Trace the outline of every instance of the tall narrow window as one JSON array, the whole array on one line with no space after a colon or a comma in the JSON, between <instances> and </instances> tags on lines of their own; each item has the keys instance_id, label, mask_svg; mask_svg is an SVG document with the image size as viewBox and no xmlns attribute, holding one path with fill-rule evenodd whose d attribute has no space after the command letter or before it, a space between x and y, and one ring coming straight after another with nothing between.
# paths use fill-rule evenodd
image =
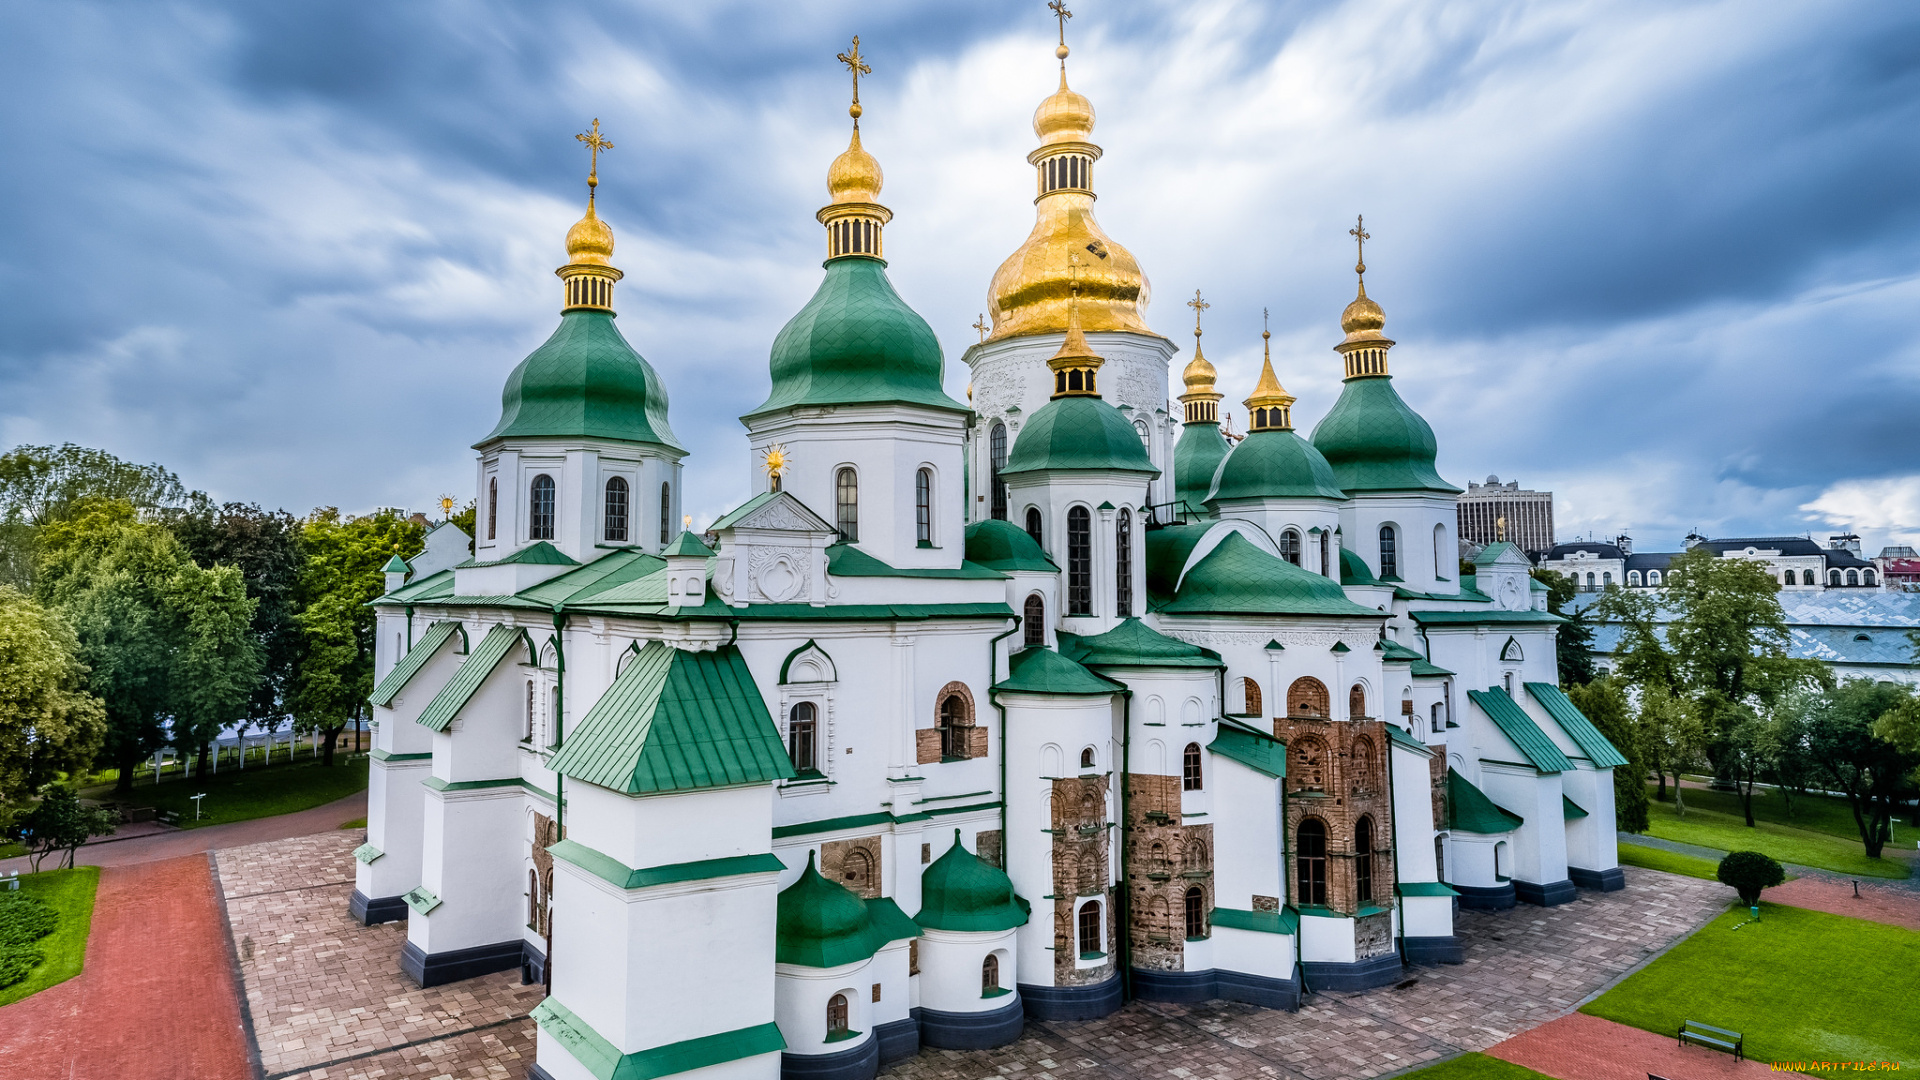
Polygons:
<instances>
[{"instance_id":1,"label":"tall narrow window","mask_svg":"<svg viewBox=\"0 0 1920 1080\"><path fill-rule=\"evenodd\" d=\"M660 543L664 545L669 544L672 539L671 491L669 483L663 482L660 489L660 506L659 510L660 530Z\"/></svg>"},{"instance_id":2,"label":"tall narrow window","mask_svg":"<svg viewBox=\"0 0 1920 1080\"><path fill-rule=\"evenodd\" d=\"M990 953L984 960L982 966L982 989L984 995L1000 989L1000 974L998 957Z\"/></svg>"},{"instance_id":3,"label":"tall narrow window","mask_svg":"<svg viewBox=\"0 0 1920 1080\"><path fill-rule=\"evenodd\" d=\"M1324 823L1313 817L1302 821L1297 831L1296 848L1297 902L1302 905L1325 906L1327 898L1326 857L1326 829Z\"/></svg>"},{"instance_id":4,"label":"tall narrow window","mask_svg":"<svg viewBox=\"0 0 1920 1080\"><path fill-rule=\"evenodd\" d=\"M1077 918L1078 942L1082 958L1093 958L1102 954L1100 928L1100 914L1098 902L1088 901L1079 908Z\"/></svg>"},{"instance_id":5,"label":"tall narrow window","mask_svg":"<svg viewBox=\"0 0 1920 1080\"><path fill-rule=\"evenodd\" d=\"M1359 903L1368 903L1374 900L1372 866L1373 828L1371 818L1363 816L1355 826L1355 852L1356 898Z\"/></svg>"},{"instance_id":6,"label":"tall narrow window","mask_svg":"<svg viewBox=\"0 0 1920 1080\"><path fill-rule=\"evenodd\" d=\"M535 733L535 720L536 716L535 697L535 683L529 679L526 684L524 739L529 742L533 740Z\"/></svg>"},{"instance_id":7,"label":"tall narrow window","mask_svg":"<svg viewBox=\"0 0 1920 1080\"><path fill-rule=\"evenodd\" d=\"M1802 584L1811 586L1816 584L1815 573L1809 569L1802 572ZM1657 579L1650 579L1657 585Z\"/></svg>"},{"instance_id":8,"label":"tall narrow window","mask_svg":"<svg viewBox=\"0 0 1920 1080\"><path fill-rule=\"evenodd\" d=\"M951 694L942 700L938 714L938 722L941 738L941 752L943 759L956 760L969 757L972 720L966 700L960 694Z\"/></svg>"},{"instance_id":9,"label":"tall narrow window","mask_svg":"<svg viewBox=\"0 0 1920 1080\"><path fill-rule=\"evenodd\" d=\"M1123 508L1118 512L1116 530L1115 571L1117 614L1123 618L1131 616L1132 588L1132 519L1129 511Z\"/></svg>"},{"instance_id":10,"label":"tall narrow window","mask_svg":"<svg viewBox=\"0 0 1920 1080\"><path fill-rule=\"evenodd\" d=\"M849 1005L847 997L843 994L834 994L827 1005L827 1033L830 1040L837 1036L845 1037L849 1032Z\"/></svg>"},{"instance_id":11,"label":"tall narrow window","mask_svg":"<svg viewBox=\"0 0 1920 1080\"><path fill-rule=\"evenodd\" d=\"M1008 488L1002 476L1008 457L1008 439L1005 424L995 423L990 430L989 443L989 456L991 515L996 520L1008 520Z\"/></svg>"},{"instance_id":12,"label":"tall narrow window","mask_svg":"<svg viewBox=\"0 0 1920 1080\"><path fill-rule=\"evenodd\" d=\"M1296 530L1288 529L1283 532L1280 538L1279 547L1281 556L1287 561L1297 566L1301 564L1301 536Z\"/></svg>"},{"instance_id":13,"label":"tall narrow window","mask_svg":"<svg viewBox=\"0 0 1920 1080\"><path fill-rule=\"evenodd\" d=\"M1382 578L1398 578L1397 559L1397 549L1395 533L1391 526L1382 526L1379 531L1380 573Z\"/></svg>"},{"instance_id":14,"label":"tall narrow window","mask_svg":"<svg viewBox=\"0 0 1920 1080\"><path fill-rule=\"evenodd\" d=\"M529 869L528 914L527 927L539 932L539 896L540 890L537 870Z\"/></svg>"},{"instance_id":15,"label":"tall narrow window","mask_svg":"<svg viewBox=\"0 0 1920 1080\"><path fill-rule=\"evenodd\" d=\"M489 477L487 499L487 539L492 540L497 538L497 512L498 506L497 489L498 485L497 477Z\"/></svg>"},{"instance_id":16,"label":"tall narrow window","mask_svg":"<svg viewBox=\"0 0 1920 1080\"><path fill-rule=\"evenodd\" d=\"M1090 513L1085 507L1077 506L1070 509L1068 515L1068 615L1092 615L1092 593Z\"/></svg>"},{"instance_id":17,"label":"tall narrow window","mask_svg":"<svg viewBox=\"0 0 1920 1080\"><path fill-rule=\"evenodd\" d=\"M1023 611L1023 644L1028 647L1043 647L1045 643L1045 601L1039 593L1029 594L1025 601Z\"/></svg>"},{"instance_id":18,"label":"tall narrow window","mask_svg":"<svg viewBox=\"0 0 1920 1080\"><path fill-rule=\"evenodd\" d=\"M931 520L931 512L933 479L931 470L923 468L916 472L916 519L917 541L920 545L931 546L932 539Z\"/></svg>"},{"instance_id":19,"label":"tall narrow window","mask_svg":"<svg viewBox=\"0 0 1920 1080\"><path fill-rule=\"evenodd\" d=\"M1029 507L1025 513L1026 531L1033 540L1044 549L1044 535L1043 520L1041 512L1037 507Z\"/></svg>"},{"instance_id":20,"label":"tall narrow window","mask_svg":"<svg viewBox=\"0 0 1920 1080\"><path fill-rule=\"evenodd\" d=\"M1242 682L1244 694L1244 715L1253 716L1262 715L1263 711L1262 695L1259 683L1251 677L1243 677Z\"/></svg>"},{"instance_id":21,"label":"tall narrow window","mask_svg":"<svg viewBox=\"0 0 1920 1080\"><path fill-rule=\"evenodd\" d=\"M1182 790L1195 791L1203 789L1202 757L1200 748L1197 743L1188 743L1183 753Z\"/></svg>"},{"instance_id":22,"label":"tall narrow window","mask_svg":"<svg viewBox=\"0 0 1920 1080\"><path fill-rule=\"evenodd\" d=\"M853 543L858 541L858 484L856 471L848 466L837 470L835 487L836 525L842 542Z\"/></svg>"},{"instance_id":23,"label":"tall narrow window","mask_svg":"<svg viewBox=\"0 0 1920 1080\"><path fill-rule=\"evenodd\" d=\"M1349 713L1351 719L1361 719L1367 717L1366 706L1366 695L1364 687L1357 683L1350 688L1349 701Z\"/></svg>"},{"instance_id":24,"label":"tall narrow window","mask_svg":"<svg viewBox=\"0 0 1920 1080\"><path fill-rule=\"evenodd\" d=\"M628 535L628 501L629 491L627 481L619 477L613 477L606 482L605 492L604 537L607 542L625 543Z\"/></svg>"},{"instance_id":25,"label":"tall narrow window","mask_svg":"<svg viewBox=\"0 0 1920 1080\"><path fill-rule=\"evenodd\" d=\"M818 773L818 759L816 743L817 729L817 708L812 702L799 702L790 709L788 728L788 745L791 761L796 771L802 773Z\"/></svg>"},{"instance_id":26,"label":"tall narrow window","mask_svg":"<svg viewBox=\"0 0 1920 1080\"><path fill-rule=\"evenodd\" d=\"M1189 887L1184 896L1185 934L1188 940L1206 937L1205 907L1204 894L1199 887Z\"/></svg>"},{"instance_id":27,"label":"tall narrow window","mask_svg":"<svg viewBox=\"0 0 1920 1080\"><path fill-rule=\"evenodd\" d=\"M1331 544L1332 533L1323 532L1320 537L1319 544L1320 566L1320 574L1324 577L1330 577L1330 562L1332 543Z\"/></svg>"},{"instance_id":28,"label":"tall narrow window","mask_svg":"<svg viewBox=\"0 0 1920 1080\"><path fill-rule=\"evenodd\" d=\"M1442 554L1445 546L1446 533L1445 526L1437 524L1434 529L1433 537L1434 551L1434 574L1436 578L1451 577Z\"/></svg>"},{"instance_id":29,"label":"tall narrow window","mask_svg":"<svg viewBox=\"0 0 1920 1080\"><path fill-rule=\"evenodd\" d=\"M529 538L535 540L550 540L554 538L555 520L555 483L549 475L539 474L533 480L531 486Z\"/></svg>"}]
</instances>

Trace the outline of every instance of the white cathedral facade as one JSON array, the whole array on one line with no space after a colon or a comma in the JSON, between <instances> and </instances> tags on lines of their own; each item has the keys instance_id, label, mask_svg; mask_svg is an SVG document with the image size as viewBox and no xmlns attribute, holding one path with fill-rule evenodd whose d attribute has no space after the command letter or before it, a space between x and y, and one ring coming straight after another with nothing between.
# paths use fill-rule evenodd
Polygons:
<instances>
[{"instance_id":1,"label":"white cathedral facade","mask_svg":"<svg viewBox=\"0 0 1920 1080\"><path fill-rule=\"evenodd\" d=\"M1297 433L1270 359L1249 399L1250 434L1234 443L1220 432L1214 370L1195 347L1177 404L1168 399L1174 344L1145 324L1146 276L1094 220L1093 107L1066 84L1063 44L1060 87L1035 113L1036 226L991 282L992 334L967 352L972 402L946 395L938 340L887 281L880 167L858 138L830 167L823 283L772 343L769 397L743 419L756 463L754 495L699 536L681 530L681 460L661 379L614 327L613 234L592 207L568 235L561 326L508 376L499 424L477 444L474 557L431 574L394 562L381 599L368 842L356 852L355 917L407 922L401 966L424 985L514 968L551 990L539 1007L536 1076L559 1080L633 1076L862 1078L922 1047L979 1048L1017 1039L1025 1018L1098 1018L1133 998L1296 1007L1303 990L1360 990L1399 981L1406 965L1460 962L1456 908L1564 903L1578 888L1618 889L1611 770L1624 760L1556 688L1555 617L1517 548L1495 543L1460 573L1454 489L1435 472L1433 431L1393 390L1381 309L1361 291L1342 317L1342 397L1308 439Z\"/></svg>"}]
</instances>

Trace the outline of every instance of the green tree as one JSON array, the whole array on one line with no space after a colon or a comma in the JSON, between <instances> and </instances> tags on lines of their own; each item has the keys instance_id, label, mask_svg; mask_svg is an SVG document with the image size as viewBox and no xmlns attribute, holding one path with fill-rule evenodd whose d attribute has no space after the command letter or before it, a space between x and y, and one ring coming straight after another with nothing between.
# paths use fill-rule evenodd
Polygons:
<instances>
[{"instance_id":1,"label":"green tree","mask_svg":"<svg viewBox=\"0 0 1920 1080\"><path fill-rule=\"evenodd\" d=\"M1571 577L1551 570L1536 568L1531 571L1533 577L1548 587L1548 610L1567 619L1558 629L1556 644L1559 683L1566 689L1592 682L1595 677L1592 649L1594 636L1593 623L1584 609L1569 609L1577 594L1577 585Z\"/></svg>"},{"instance_id":2,"label":"green tree","mask_svg":"<svg viewBox=\"0 0 1920 1080\"><path fill-rule=\"evenodd\" d=\"M28 849L34 873L39 872L42 860L50 853L66 851L65 862L68 869L73 866L77 848L94 836L111 834L117 828L117 815L109 810L89 808L83 805L71 787L56 785L46 791L36 806L19 823L16 833Z\"/></svg>"},{"instance_id":3,"label":"green tree","mask_svg":"<svg viewBox=\"0 0 1920 1080\"><path fill-rule=\"evenodd\" d=\"M373 688L376 613L366 605L385 591L381 567L395 554L407 559L424 549L424 528L394 514L343 517L336 508L319 508L302 522L302 543L306 556L299 582L300 611L296 618L303 640L291 702L297 730L321 732L325 742L324 764L332 765L335 740L347 725L360 717Z\"/></svg>"},{"instance_id":4,"label":"green tree","mask_svg":"<svg viewBox=\"0 0 1920 1080\"><path fill-rule=\"evenodd\" d=\"M1645 741L1624 689L1610 677L1601 677L1582 684L1576 684L1567 689L1570 700L1627 759L1629 764L1613 769L1617 828L1633 833L1645 833L1649 826L1649 801L1645 781L1648 769Z\"/></svg>"},{"instance_id":5,"label":"green tree","mask_svg":"<svg viewBox=\"0 0 1920 1080\"><path fill-rule=\"evenodd\" d=\"M1782 798L1788 821L1793 821L1793 798L1802 795L1817 781L1820 766L1811 749L1811 713L1823 692L1803 689L1781 696L1767 715L1764 735L1767 745L1765 752L1767 781L1775 785Z\"/></svg>"},{"instance_id":6,"label":"green tree","mask_svg":"<svg viewBox=\"0 0 1920 1080\"><path fill-rule=\"evenodd\" d=\"M249 597L239 568L222 565L209 570L190 563L168 583L165 597L178 623L169 693L172 739L182 752L197 754L196 775L207 776L211 743L225 727L245 718L260 681L262 651L251 625L258 603Z\"/></svg>"},{"instance_id":7,"label":"green tree","mask_svg":"<svg viewBox=\"0 0 1920 1080\"><path fill-rule=\"evenodd\" d=\"M1920 761L1920 756L1901 745L1901 732L1916 707L1913 687L1852 677L1824 695L1812 713L1809 734L1810 750L1829 786L1846 794L1867 855L1878 859L1891 830L1891 817L1910 788L1911 773ZM1884 738L1879 732L1891 733L1895 739Z\"/></svg>"},{"instance_id":8,"label":"green tree","mask_svg":"<svg viewBox=\"0 0 1920 1080\"><path fill-rule=\"evenodd\" d=\"M229 503L219 506L203 498L193 500L188 509L167 515L167 524L199 566L209 569L223 565L237 567L245 582L246 595L256 603L251 629L263 665L243 720L267 727L277 726L290 712L289 700L302 641L296 618L300 571L304 562L299 521L283 510L267 511L254 504Z\"/></svg>"},{"instance_id":9,"label":"green tree","mask_svg":"<svg viewBox=\"0 0 1920 1080\"><path fill-rule=\"evenodd\" d=\"M1717 866L1716 877L1721 883L1736 889L1742 902L1750 907L1756 905L1764 888L1780 885L1785 879L1784 871L1778 862L1763 853L1748 851L1738 851L1725 855Z\"/></svg>"},{"instance_id":10,"label":"green tree","mask_svg":"<svg viewBox=\"0 0 1920 1080\"><path fill-rule=\"evenodd\" d=\"M1655 748L1659 759L1674 776L1673 799L1676 813L1683 817L1686 812L1682 784L1682 772L1698 765L1707 739L1706 732L1691 701L1666 687L1656 685L1643 688L1639 696L1639 712L1640 726L1649 745ZM1660 784L1664 796L1664 778Z\"/></svg>"},{"instance_id":11,"label":"green tree","mask_svg":"<svg viewBox=\"0 0 1920 1080\"><path fill-rule=\"evenodd\" d=\"M82 688L86 669L78 658L79 642L72 628L60 617L8 585L0 584L0 806L11 804L63 775L78 776L87 770L106 737L106 715L101 703Z\"/></svg>"},{"instance_id":12,"label":"green tree","mask_svg":"<svg viewBox=\"0 0 1920 1080\"><path fill-rule=\"evenodd\" d=\"M0 576L28 592L35 567L34 542L39 528L74 517L89 501L124 501L142 512L185 506L191 497L175 475L157 464L140 465L124 461L104 451L66 444L59 447L22 445L0 456Z\"/></svg>"}]
</instances>

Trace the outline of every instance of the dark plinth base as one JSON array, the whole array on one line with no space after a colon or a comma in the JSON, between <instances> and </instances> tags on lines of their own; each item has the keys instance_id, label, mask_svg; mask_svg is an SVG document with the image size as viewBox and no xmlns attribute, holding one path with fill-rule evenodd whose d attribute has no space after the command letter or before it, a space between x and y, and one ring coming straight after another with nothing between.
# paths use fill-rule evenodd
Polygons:
<instances>
[{"instance_id":1,"label":"dark plinth base","mask_svg":"<svg viewBox=\"0 0 1920 1080\"><path fill-rule=\"evenodd\" d=\"M390 921L402 920L407 917L408 909L403 896L370 898L356 889L350 897L349 910L351 917L362 924L369 926Z\"/></svg>"},{"instance_id":2,"label":"dark plinth base","mask_svg":"<svg viewBox=\"0 0 1920 1080\"><path fill-rule=\"evenodd\" d=\"M1464 963L1464 948L1455 935L1446 936L1405 937L1401 940L1406 963L1425 965Z\"/></svg>"},{"instance_id":3,"label":"dark plinth base","mask_svg":"<svg viewBox=\"0 0 1920 1080\"><path fill-rule=\"evenodd\" d=\"M1310 962L1301 964L1307 988L1317 992L1335 991L1340 992L1361 991L1391 984L1400 980L1405 972L1398 952L1390 952L1382 955L1350 963Z\"/></svg>"},{"instance_id":4,"label":"dark plinth base","mask_svg":"<svg viewBox=\"0 0 1920 1080\"><path fill-rule=\"evenodd\" d=\"M872 1080L877 1074L881 1061L880 1042L877 1036L870 1037L861 1045L848 1050L818 1055L781 1054L781 1080Z\"/></svg>"},{"instance_id":5,"label":"dark plinth base","mask_svg":"<svg viewBox=\"0 0 1920 1080\"><path fill-rule=\"evenodd\" d=\"M1141 1000L1177 1003L1192 1003L1210 1000L1229 1000L1270 1008L1294 1011L1299 1007L1299 987L1294 981L1230 971L1172 972L1134 968L1131 974L1134 996Z\"/></svg>"},{"instance_id":6,"label":"dark plinth base","mask_svg":"<svg viewBox=\"0 0 1920 1080\"><path fill-rule=\"evenodd\" d=\"M1617 866L1606 870L1593 870L1576 867L1568 867L1569 878L1576 887L1605 892L1618 891L1625 888L1625 877L1622 869Z\"/></svg>"},{"instance_id":7,"label":"dark plinth base","mask_svg":"<svg viewBox=\"0 0 1920 1080\"><path fill-rule=\"evenodd\" d=\"M1021 984L1017 988L1027 1016L1041 1021L1098 1019L1117 1011L1122 1004L1121 979L1116 975L1102 983L1076 987L1055 987Z\"/></svg>"},{"instance_id":8,"label":"dark plinth base","mask_svg":"<svg viewBox=\"0 0 1920 1080\"><path fill-rule=\"evenodd\" d=\"M531 1064L527 1075L529 1080L553 1080L553 1076L536 1062Z\"/></svg>"},{"instance_id":9,"label":"dark plinth base","mask_svg":"<svg viewBox=\"0 0 1920 1080\"><path fill-rule=\"evenodd\" d=\"M1217 998L1288 1011L1297 1011L1300 1003L1300 987L1296 981L1229 971L1216 971Z\"/></svg>"},{"instance_id":10,"label":"dark plinth base","mask_svg":"<svg viewBox=\"0 0 1920 1080\"><path fill-rule=\"evenodd\" d=\"M914 1056L919 1052L921 1044L921 1025L917 1018L918 1010L912 1010L916 1014L907 1018L874 1026L875 1041L879 1044L880 1063L882 1067Z\"/></svg>"},{"instance_id":11,"label":"dark plinth base","mask_svg":"<svg viewBox=\"0 0 1920 1080\"><path fill-rule=\"evenodd\" d=\"M1571 879L1542 884L1515 880L1513 884L1516 898L1521 901L1540 906L1553 906L1573 901L1577 896L1577 891Z\"/></svg>"},{"instance_id":12,"label":"dark plinth base","mask_svg":"<svg viewBox=\"0 0 1920 1080\"><path fill-rule=\"evenodd\" d=\"M1024 1031L1025 1007L1017 993L1010 996L1006 1005L989 1011L970 1013L951 1012L922 1008L913 1011L919 1022L919 1043L932 1048L959 1050L973 1050L999 1047L1016 1041Z\"/></svg>"},{"instance_id":13,"label":"dark plinth base","mask_svg":"<svg viewBox=\"0 0 1920 1080\"><path fill-rule=\"evenodd\" d=\"M1458 904L1463 909L1496 911L1511 909L1516 904L1516 890L1512 882L1492 887L1476 887L1448 883L1458 894Z\"/></svg>"},{"instance_id":14,"label":"dark plinth base","mask_svg":"<svg viewBox=\"0 0 1920 1080\"><path fill-rule=\"evenodd\" d=\"M522 940L523 949L520 964L522 985L545 984L547 961L544 952L535 945Z\"/></svg>"},{"instance_id":15,"label":"dark plinth base","mask_svg":"<svg viewBox=\"0 0 1920 1080\"><path fill-rule=\"evenodd\" d=\"M449 983L521 966L524 949L524 941L517 940L427 955L409 940L402 949L401 966L404 973L423 988Z\"/></svg>"},{"instance_id":16,"label":"dark plinth base","mask_svg":"<svg viewBox=\"0 0 1920 1080\"><path fill-rule=\"evenodd\" d=\"M1143 1000L1176 1003L1191 1003L1209 1000L1218 996L1215 971L1166 971L1134 968L1131 973L1134 997Z\"/></svg>"}]
</instances>

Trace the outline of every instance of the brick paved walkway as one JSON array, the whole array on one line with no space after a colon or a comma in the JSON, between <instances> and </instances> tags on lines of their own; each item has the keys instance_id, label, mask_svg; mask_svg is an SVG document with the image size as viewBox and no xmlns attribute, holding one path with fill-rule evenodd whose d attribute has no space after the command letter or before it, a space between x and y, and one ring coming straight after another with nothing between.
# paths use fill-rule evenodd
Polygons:
<instances>
[{"instance_id":1,"label":"brick paved walkway","mask_svg":"<svg viewBox=\"0 0 1920 1080\"><path fill-rule=\"evenodd\" d=\"M520 1080L533 1058L533 1024L525 1017L543 994L540 986L521 987L517 972L497 974L425 990L415 987L398 969L404 923L363 927L346 914L352 886L351 851L364 839L358 831L334 832L217 852L216 857L264 1073L268 1079L343 1080L350 1078L450 1077Z\"/></svg>"},{"instance_id":2,"label":"brick paved walkway","mask_svg":"<svg viewBox=\"0 0 1920 1080\"><path fill-rule=\"evenodd\" d=\"M1766 1063L1736 1060L1730 1054L1700 1046L1680 1046L1676 1039L1575 1012L1487 1049L1484 1053L1562 1080L1640 1080L1652 1074L1696 1080L1740 1080L1773 1072Z\"/></svg>"},{"instance_id":3,"label":"brick paved walkway","mask_svg":"<svg viewBox=\"0 0 1920 1080\"><path fill-rule=\"evenodd\" d=\"M335 829L345 822L367 816L367 795L365 789L333 802L292 813L195 829L164 829L129 838L83 845L76 853L76 862L83 865L123 866L296 837ZM24 874L30 870L29 860L25 856L0 861L0 872L14 870Z\"/></svg>"}]
</instances>

